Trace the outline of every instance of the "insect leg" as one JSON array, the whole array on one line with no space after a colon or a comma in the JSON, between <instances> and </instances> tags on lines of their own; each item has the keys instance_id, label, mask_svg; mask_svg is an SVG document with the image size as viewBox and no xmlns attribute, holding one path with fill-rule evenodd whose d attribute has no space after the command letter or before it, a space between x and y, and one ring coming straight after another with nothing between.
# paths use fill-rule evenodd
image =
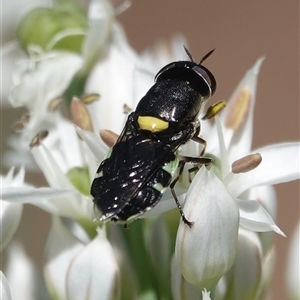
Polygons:
<instances>
[{"instance_id":1,"label":"insect leg","mask_svg":"<svg viewBox=\"0 0 300 300\"><path fill-rule=\"evenodd\" d=\"M203 148L199 156L201 157L205 152L207 143L204 139L200 138L199 136L195 134L192 138L192 140L202 145L203 147Z\"/></svg>"},{"instance_id":2,"label":"insect leg","mask_svg":"<svg viewBox=\"0 0 300 300\"><path fill-rule=\"evenodd\" d=\"M182 174L184 167L184 166L186 162L185 160L181 160L179 163L179 170L178 175L173 181L170 185L170 189L175 201L178 208L183 221L186 224L191 228L193 226L194 222L191 222L187 220L185 216L180 203L175 192L174 187L180 178Z\"/></svg>"},{"instance_id":3,"label":"insect leg","mask_svg":"<svg viewBox=\"0 0 300 300\"><path fill-rule=\"evenodd\" d=\"M194 163L207 165L212 162L210 158L202 157L192 157L182 156L180 161L179 162L179 169L178 176L174 179L170 185L170 189L175 201L178 208L183 221L186 224L191 228L193 226L194 222L187 220L185 216L180 203L176 195L174 188L181 176L185 165L185 163L190 162ZM192 171L195 171L195 168L191 168ZM189 180L191 179L190 177Z\"/></svg>"}]
</instances>

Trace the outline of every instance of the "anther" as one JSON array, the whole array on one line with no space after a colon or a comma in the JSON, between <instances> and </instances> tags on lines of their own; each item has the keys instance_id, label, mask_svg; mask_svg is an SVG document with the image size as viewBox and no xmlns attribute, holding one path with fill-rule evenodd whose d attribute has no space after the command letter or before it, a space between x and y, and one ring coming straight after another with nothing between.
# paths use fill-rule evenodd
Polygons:
<instances>
[{"instance_id":1,"label":"anther","mask_svg":"<svg viewBox=\"0 0 300 300\"><path fill-rule=\"evenodd\" d=\"M232 173L236 174L249 172L259 166L262 161L262 156L258 153L254 154L251 154L244 157L240 159L233 162L232 167Z\"/></svg>"}]
</instances>

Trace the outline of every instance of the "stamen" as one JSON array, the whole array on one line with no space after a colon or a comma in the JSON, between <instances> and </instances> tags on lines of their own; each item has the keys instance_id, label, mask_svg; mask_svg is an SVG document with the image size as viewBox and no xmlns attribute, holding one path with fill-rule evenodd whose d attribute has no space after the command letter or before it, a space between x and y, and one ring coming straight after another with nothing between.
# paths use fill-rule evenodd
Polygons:
<instances>
[{"instance_id":1,"label":"stamen","mask_svg":"<svg viewBox=\"0 0 300 300\"><path fill-rule=\"evenodd\" d=\"M96 93L92 93L81 97L82 102L85 104L90 104L100 99L100 95Z\"/></svg>"},{"instance_id":2,"label":"stamen","mask_svg":"<svg viewBox=\"0 0 300 300\"><path fill-rule=\"evenodd\" d=\"M71 104L70 111L71 109L72 118L75 124L81 128L87 131L93 131L93 128L91 118L86 106L84 102L79 99L75 97L72 98Z\"/></svg>"},{"instance_id":3,"label":"stamen","mask_svg":"<svg viewBox=\"0 0 300 300\"><path fill-rule=\"evenodd\" d=\"M262 156L258 153L254 154L251 154L240 159L235 161L232 165L232 173L236 174L249 172L259 166L262 161Z\"/></svg>"},{"instance_id":4,"label":"stamen","mask_svg":"<svg viewBox=\"0 0 300 300\"><path fill-rule=\"evenodd\" d=\"M126 114L130 113L132 111L132 107L131 109L127 104L124 104L123 107L123 113Z\"/></svg>"},{"instance_id":5,"label":"stamen","mask_svg":"<svg viewBox=\"0 0 300 300\"><path fill-rule=\"evenodd\" d=\"M42 131L38 133L31 141L29 145L30 149L32 148L40 145L42 140L43 140L47 137L49 132L47 131Z\"/></svg>"},{"instance_id":6,"label":"stamen","mask_svg":"<svg viewBox=\"0 0 300 300\"><path fill-rule=\"evenodd\" d=\"M250 90L246 87L239 91L237 96L233 99L229 108L229 113L226 120L225 125L225 126L234 130L235 131L239 130L244 123L246 119L247 113L248 113L251 101L251 95Z\"/></svg>"},{"instance_id":7,"label":"stamen","mask_svg":"<svg viewBox=\"0 0 300 300\"><path fill-rule=\"evenodd\" d=\"M226 102L224 101L220 101L212 105L208 108L206 113L202 118L202 120L210 119L214 117L222 111L226 106Z\"/></svg>"},{"instance_id":8,"label":"stamen","mask_svg":"<svg viewBox=\"0 0 300 300\"><path fill-rule=\"evenodd\" d=\"M112 147L116 142L119 136L115 133L109 130L101 130L100 132L100 136L104 142L108 147Z\"/></svg>"},{"instance_id":9,"label":"stamen","mask_svg":"<svg viewBox=\"0 0 300 300\"><path fill-rule=\"evenodd\" d=\"M12 128L15 132L19 133L19 132L23 131L23 130L28 123L30 119L30 114L26 114L20 117L22 118L14 124L13 124Z\"/></svg>"},{"instance_id":10,"label":"stamen","mask_svg":"<svg viewBox=\"0 0 300 300\"><path fill-rule=\"evenodd\" d=\"M50 101L48 107L48 111L51 112L57 111L60 107L63 100L63 97L59 96Z\"/></svg>"}]
</instances>

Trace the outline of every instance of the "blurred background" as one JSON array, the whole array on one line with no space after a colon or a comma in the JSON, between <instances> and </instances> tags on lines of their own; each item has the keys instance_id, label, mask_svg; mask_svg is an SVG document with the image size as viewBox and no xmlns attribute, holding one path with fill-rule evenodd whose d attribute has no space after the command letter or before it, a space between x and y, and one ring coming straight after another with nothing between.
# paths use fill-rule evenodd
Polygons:
<instances>
[{"instance_id":1,"label":"blurred background","mask_svg":"<svg viewBox=\"0 0 300 300\"><path fill-rule=\"evenodd\" d=\"M130 43L137 52L141 52L162 39L170 39L174 34L181 33L188 41L188 48L197 61L211 49L216 48L214 54L206 61L206 65L217 78L218 88L213 101L228 99L247 69L249 69L259 57L265 56L259 77L255 111L253 148L275 143L299 140L299 0L283 1L260 0L246 1L164 0L141 1L133 0L130 8L117 17L123 25ZM277 255L276 265L272 285L273 299L286 299L285 278L286 258L291 235L299 217L299 181L276 186L278 201L278 211L277 224L287 236L286 238L276 235L275 239ZM26 244L26 252L40 267L42 263L42 251L51 219L48 215L36 208L26 206L16 237ZM16 24L23 13L28 9L26 1L11 0L2 0L2 43L13 41ZM1 153L7 149L6 136L12 133L11 128L12 123L19 119L24 110L12 110L6 105L1 105ZM1 67L2 74L1 79L3 88L2 101L5 98L10 79L6 77ZM27 181L40 180L40 185L46 185L45 181L35 174L27 174ZM30 1L31 5L36 3L42 6L48 1ZM8 169L3 167L1 155L1 174L6 173ZM13 1L19 8L14 9ZM37 232L36 224L40 224Z\"/></svg>"}]
</instances>

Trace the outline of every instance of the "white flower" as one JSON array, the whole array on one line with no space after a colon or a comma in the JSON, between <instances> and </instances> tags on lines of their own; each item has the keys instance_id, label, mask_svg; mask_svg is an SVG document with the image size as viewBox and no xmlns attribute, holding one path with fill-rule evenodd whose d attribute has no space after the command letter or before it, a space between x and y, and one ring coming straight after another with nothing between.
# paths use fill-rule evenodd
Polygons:
<instances>
[{"instance_id":1,"label":"white flower","mask_svg":"<svg viewBox=\"0 0 300 300\"><path fill-rule=\"evenodd\" d=\"M49 132L48 136L30 151L32 156L48 182L49 187L36 188L31 186L7 187L2 188L2 199L11 203L31 203L52 214L52 224L45 251L46 260L44 274L48 289L53 298L67 299L100 298L118 298L121 293L124 298L172 298L168 280L172 277L172 294L174 299L198 299L202 294L204 299L213 298L217 292L237 291L236 284L240 270L244 265L240 251L247 244L253 251L248 250L249 261L255 262L248 268L261 280L255 281L255 275L241 282L243 290L263 291L265 287L263 281L270 278L268 272L259 272L259 268L267 262L266 256L272 251L272 244L265 234L258 234L241 228L262 232L271 231L282 233L273 221L275 206L270 185L300 177L296 167L299 144L293 143L267 147L251 152L253 114L256 79L261 60L249 71L233 96L225 113L216 118L216 124L212 126L204 121L200 134L207 140L207 155L214 159L208 171L203 166L196 175L188 191L189 183L184 175L175 188L181 202L187 193L184 211L188 220L195 222L193 228L180 223L176 243L176 257L172 263L172 273L169 268L173 251L175 222L166 219L162 220L161 213L175 207L175 202L170 192L166 192L162 200L151 212L157 218L135 221L128 232L118 226L103 225L99 230L93 220L94 206L89 190L96 170L108 149L99 136L99 130L108 129L121 133L126 117L123 111L124 104L133 110L141 97L153 83L154 72L171 60L183 59L182 40L176 39L172 47L162 47L153 55L145 53L142 60L129 46L121 27L115 20L115 13L107 0L92 0L88 14L91 24L86 37L81 55L50 51L46 53L36 52L21 71L20 81L13 93L15 103L25 105L33 114L22 134L27 138L43 128ZM58 112L49 110L48 106L55 97L63 95L82 74L86 83L84 92L100 94L100 100L85 106L83 99L72 100L71 109L76 127ZM201 151L196 143L190 142L182 148L182 155L198 156ZM249 171L249 159L236 160L258 151L262 157L262 163L254 163L253 170ZM69 71L62 70L55 78L56 65L64 56L63 67ZM175 57L166 54L172 48ZM22 102L20 97L27 92L30 97L24 97ZM232 285L225 286L229 277ZM220 284L213 290L221 276ZM159 59L162 49L165 54ZM251 165L255 156L250 156ZM88 126L81 126L86 122Z\"/></svg>"},{"instance_id":2,"label":"white flower","mask_svg":"<svg viewBox=\"0 0 300 300\"><path fill-rule=\"evenodd\" d=\"M176 244L176 259L186 280L200 287L210 288L216 284L222 275L228 271L235 259L237 243L238 223L247 229L260 232L273 231L284 236L283 232L279 229L268 212L257 200L253 193L249 193L249 189L262 185L270 185L299 178L299 143L288 143L269 146L251 151L253 114L256 84L256 80L262 60L261 58L247 73L233 94L224 113L216 117L216 125L212 127L204 123L203 134L207 139L207 155L212 157L213 161L211 171L206 171L203 167L194 178L187 194L184 209L186 216L189 221L195 222L192 229L182 222L178 230ZM255 155L244 157L252 153L260 153Z\"/></svg>"},{"instance_id":3,"label":"white flower","mask_svg":"<svg viewBox=\"0 0 300 300\"><path fill-rule=\"evenodd\" d=\"M28 152L28 146L32 138L39 132L55 126L57 110L53 111L51 107L54 101L58 103L67 89L80 84L85 81L97 60L103 60L110 44L114 29L119 26L115 23L114 12L110 3L106 0L92 0L88 13L89 19L89 29L85 34L81 55L72 52L64 51L53 51L43 52L39 47L35 46L29 47L30 58L18 62L18 67L14 73L14 85L8 99L14 108L22 106L27 107L29 118L20 124L26 128L22 130L21 138L16 142L16 137L11 137L9 143L15 149L12 156L11 151L5 156L5 164L15 165L14 156L18 156L18 160L22 163L32 167L33 163L25 153ZM61 38L74 34L72 30L61 33ZM56 36L53 41L49 41L49 45L59 41ZM83 90L78 92L80 97L83 92ZM23 155L19 155L20 151Z\"/></svg>"},{"instance_id":4,"label":"white flower","mask_svg":"<svg viewBox=\"0 0 300 300\"><path fill-rule=\"evenodd\" d=\"M208 172L206 169L202 168L198 173L192 183L187 194L187 200L184 207L184 211L187 219L194 222L193 228L189 228L185 223L179 226L176 240L175 255L180 267L182 274L187 281L201 288L210 289L215 286L223 274L229 270L235 260L237 241L237 236L239 217L238 209L232 197L225 188L220 180L216 177L212 171ZM201 183L201 185L198 184L198 178Z\"/></svg>"},{"instance_id":5,"label":"white flower","mask_svg":"<svg viewBox=\"0 0 300 300\"><path fill-rule=\"evenodd\" d=\"M99 294L104 299L117 298L119 287L119 270L112 247L106 238L104 229L98 229L98 235L92 240L82 231L78 232L77 224L72 230L78 234L72 233L63 223L59 218L53 216L51 230L46 245L46 261L44 271L45 279L49 290L53 297L59 297L59 299L99 299Z\"/></svg>"}]
</instances>

